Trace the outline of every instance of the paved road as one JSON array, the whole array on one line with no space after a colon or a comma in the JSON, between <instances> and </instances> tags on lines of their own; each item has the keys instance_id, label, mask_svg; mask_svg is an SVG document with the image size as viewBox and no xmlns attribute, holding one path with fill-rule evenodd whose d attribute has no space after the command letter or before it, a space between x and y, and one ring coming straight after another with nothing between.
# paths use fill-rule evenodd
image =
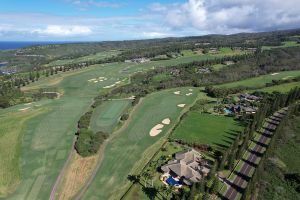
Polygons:
<instances>
[{"instance_id":1,"label":"paved road","mask_svg":"<svg viewBox=\"0 0 300 200\"><path fill-rule=\"evenodd\" d=\"M244 163L241 169L238 173L239 173L231 183L224 196L225 199L234 200L235 200L239 193L239 191L235 188L242 188L242 186L248 181L243 178L243 176L245 176L250 177L250 173L252 168L254 168L254 167L251 163L255 164L257 160L259 157L255 152L259 153L263 153L262 151L264 147L261 144L269 145L266 143L269 137L265 136L266 135L272 136L274 132L269 130L275 130L277 127L276 122L272 124L268 123L258 141L252 150L253 153L250 154L247 159L247 162ZM273 116L270 117L271 120L275 120L280 123L281 119L285 114L284 112L278 113L280 112L276 112ZM229 179L228 182L230 182Z\"/></svg>"}]
</instances>

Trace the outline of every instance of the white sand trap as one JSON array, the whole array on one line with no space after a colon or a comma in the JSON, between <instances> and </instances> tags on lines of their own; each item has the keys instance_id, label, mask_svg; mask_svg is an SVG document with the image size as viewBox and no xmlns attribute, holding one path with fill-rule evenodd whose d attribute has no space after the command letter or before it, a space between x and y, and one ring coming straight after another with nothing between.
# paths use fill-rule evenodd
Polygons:
<instances>
[{"instance_id":1,"label":"white sand trap","mask_svg":"<svg viewBox=\"0 0 300 200\"><path fill-rule=\"evenodd\" d=\"M19 109L19 111L25 111L31 108L29 107L25 107L27 108Z\"/></svg>"},{"instance_id":2,"label":"white sand trap","mask_svg":"<svg viewBox=\"0 0 300 200\"><path fill-rule=\"evenodd\" d=\"M99 77L99 79L105 79L105 77Z\"/></svg>"},{"instance_id":3,"label":"white sand trap","mask_svg":"<svg viewBox=\"0 0 300 200\"><path fill-rule=\"evenodd\" d=\"M176 91L175 93L174 91L174 94L179 95L180 93L180 91Z\"/></svg>"},{"instance_id":4,"label":"white sand trap","mask_svg":"<svg viewBox=\"0 0 300 200\"><path fill-rule=\"evenodd\" d=\"M23 104L26 106L33 104L31 103L25 103L27 104Z\"/></svg>"},{"instance_id":5,"label":"white sand trap","mask_svg":"<svg viewBox=\"0 0 300 200\"><path fill-rule=\"evenodd\" d=\"M295 76L287 76L281 79L284 80L289 79Z\"/></svg>"},{"instance_id":6,"label":"white sand trap","mask_svg":"<svg viewBox=\"0 0 300 200\"><path fill-rule=\"evenodd\" d=\"M94 77L93 79L90 79L87 81L91 82L96 80Z\"/></svg>"},{"instance_id":7,"label":"white sand trap","mask_svg":"<svg viewBox=\"0 0 300 200\"><path fill-rule=\"evenodd\" d=\"M119 81L115 82L115 84L120 84L121 82L122 81Z\"/></svg>"},{"instance_id":8,"label":"white sand trap","mask_svg":"<svg viewBox=\"0 0 300 200\"><path fill-rule=\"evenodd\" d=\"M111 88L115 86L115 84L113 84L108 86L102 87L106 89L108 88Z\"/></svg>"},{"instance_id":9,"label":"white sand trap","mask_svg":"<svg viewBox=\"0 0 300 200\"><path fill-rule=\"evenodd\" d=\"M156 125L151 129L149 134L150 134L151 137L157 136L158 134L162 132L163 131L159 129L161 129L165 126L162 124L158 124Z\"/></svg>"},{"instance_id":10,"label":"white sand trap","mask_svg":"<svg viewBox=\"0 0 300 200\"><path fill-rule=\"evenodd\" d=\"M177 106L181 108L185 107L186 104L178 104Z\"/></svg>"},{"instance_id":11,"label":"white sand trap","mask_svg":"<svg viewBox=\"0 0 300 200\"><path fill-rule=\"evenodd\" d=\"M187 93L186 96L189 96L193 94L194 93Z\"/></svg>"},{"instance_id":12,"label":"white sand trap","mask_svg":"<svg viewBox=\"0 0 300 200\"><path fill-rule=\"evenodd\" d=\"M133 95L134 96L129 97L128 99L129 99L133 100L137 97Z\"/></svg>"},{"instance_id":13,"label":"white sand trap","mask_svg":"<svg viewBox=\"0 0 300 200\"><path fill-rule=\"evenodd\" d=\"M193 91L193 89L189 89L189 91Z\"/></svg>"},{"instance_id":14,"label":"white sand trap","mask_svg":"<svg viewBox=\"0 0 300 200\"><path fill-rule=\"evenodd\" d=\"M270 74L273 76L278 74L280 73L272 73L274 74Z\"/></svg>"},{"instance_id":15,"label":"white sand trap","mask_svg":"<svg viewBox=\"0 0 300 200\"><path fill-rule=\"evenodd\" d=\"M100 80L98 81L103 82L105 80Z\"/></svg>"},{"instance_id":16,"label":"white sand trap","mask_svg":"<svg viewBox=\"0 0 300 200\"><path fill-rule=\"evenodd\" d=\"M94 83L98 83L98 81L94 81Z\"/></svg>"},{"instance_id":17,"label":"white sand trap","mask_svg":"<svg viewBox=\"0 0 300 200\"><path fill-rule=\"evenodd\" d=\"M162 120L162 124L167 125L169 125L171 121L169 118L165 118L167 119Z\"/></svg>"}]
</instances>

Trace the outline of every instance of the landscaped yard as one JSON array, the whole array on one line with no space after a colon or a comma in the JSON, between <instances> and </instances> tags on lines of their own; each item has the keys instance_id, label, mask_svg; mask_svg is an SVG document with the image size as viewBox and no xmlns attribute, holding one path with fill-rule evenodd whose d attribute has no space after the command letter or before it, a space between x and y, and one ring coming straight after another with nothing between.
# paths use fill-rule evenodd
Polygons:
<instances>
[{"instance_id":1,"label":"landscaped yard","mask_svg":"<svg viewBox=\"0 0 300 200\"><path fill-rule=\"evenodd\" d=\"M223 147L227 146L231 143L235 136L237 132L242 130L243 126L238 123L240 122L235 121L232 117L220 116L195 112L189 112L172 134L171 138L189 143L208 144L217 147Z\"/></svg>"}]
</instances>

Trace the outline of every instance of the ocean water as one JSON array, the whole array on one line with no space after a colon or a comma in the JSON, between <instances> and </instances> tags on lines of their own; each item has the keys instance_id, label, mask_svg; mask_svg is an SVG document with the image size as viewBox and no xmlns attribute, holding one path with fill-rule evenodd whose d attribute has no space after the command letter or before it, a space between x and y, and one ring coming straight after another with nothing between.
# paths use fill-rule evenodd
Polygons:
<instances>
[{"instance_id":1,"label":"ocean water","mask_svg":"<svg viewBox=\"0 0 300 200\"><path fill-rule=\"evenodd\" d=\"M34 42L35 41L29 42L22 42L6 41L0 41L0 50L8 50L21 48L28 47L36 45L43 45L54 44L58 44L73 43L71 42L59 42L55 41L51 42L43 42L39 41L38 43L38 41Z\"/></svg>"}]
</instances>

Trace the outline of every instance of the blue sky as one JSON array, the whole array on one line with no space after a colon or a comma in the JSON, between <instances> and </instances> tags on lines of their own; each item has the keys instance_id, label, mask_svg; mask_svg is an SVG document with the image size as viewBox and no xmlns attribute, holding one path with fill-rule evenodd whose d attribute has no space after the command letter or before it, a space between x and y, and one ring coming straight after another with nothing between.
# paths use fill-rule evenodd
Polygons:
<instances>
[{"instance_id":1,"label":"blue sky","mask_svg":"<svg viewBox=\"0 0 300 200\"><path fill-rule=\"evenodd\" d=\"M133 0L125 0L121 1L111 0L1 0L0 7L0 41L92 41L115 40L138 39L163 37L184 36L210 34L214 33L223 34L228 34L240 32L268 31L273 30L295 28L300 28L300 9L298 0L281 0L166 0L141 0L137 1Z\"/></svg>"}]
</instances>

